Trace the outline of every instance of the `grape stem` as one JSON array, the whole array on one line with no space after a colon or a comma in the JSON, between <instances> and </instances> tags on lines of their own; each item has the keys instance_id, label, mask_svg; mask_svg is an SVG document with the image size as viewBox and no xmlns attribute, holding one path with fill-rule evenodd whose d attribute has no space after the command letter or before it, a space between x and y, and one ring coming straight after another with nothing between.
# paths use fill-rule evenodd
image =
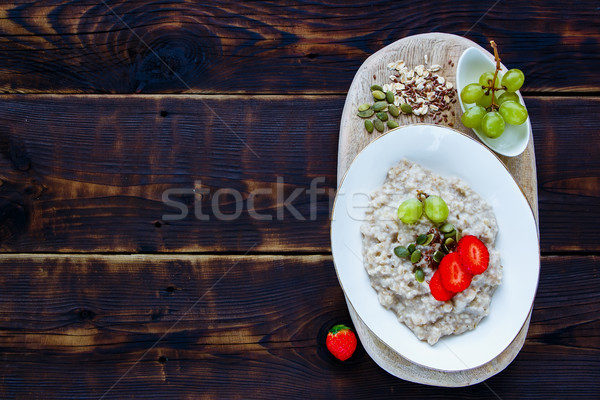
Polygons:
<instances>
[{"instance_id":1,"label":"grape stem","mask_svg":"<svg viewBox=\"0 0 600 400\"><path fill-rule=\"evenodd\" d=\"M424 202L429 196L428 194L420 190L417 190L417 198L419 201Z\"/></svg>"},{"instance_id":2,"label":"grape stem","mask_svg":"<svg viewBox=\"0 0 600 400\"><path fill-rule=\"evenodd\" d=\"M487 88L491 93L491 100L490 111L494 111L498 109L498 107L495 103L495 92L498 90L505 90L505 87L496 88L496 82L498 73L501 69L501 62L498 51L497 46L494 40L490 40L490 44L494 51L494 55L496 63L496 67L492 81L490 87L483 87L484 89Z\"/></svg>"}]
</instances>

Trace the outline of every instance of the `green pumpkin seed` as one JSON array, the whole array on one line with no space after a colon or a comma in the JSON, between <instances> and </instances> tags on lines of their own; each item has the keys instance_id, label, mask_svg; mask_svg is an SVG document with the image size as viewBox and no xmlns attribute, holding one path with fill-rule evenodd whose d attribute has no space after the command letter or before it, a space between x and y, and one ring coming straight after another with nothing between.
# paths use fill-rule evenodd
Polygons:
<instances>
[{"instance_id":1,"label":"green pumpkin seed","mask_svg":"<svg viewBox=\"0 0 600 400\"><path fill-rule=\"evenodd\" d=\"M365 129L369 132L367 133L372 133L374 128L373 122L367 119L364 121Z\"/></svg>"},{"instance_id":2,"label":"green pumpkin seed","mask_svg":"<svg viewBox=\"0 0 600 400\"><path fill-rule=\"evenodd\" d=\"M402 112L408 114L412 114L412 108L409 104L405 103L404 103L402 104L401 104L400 108Z\"/></svg>"},{"instance_id":3,"label":"green pumpkin seed","mask_svg":"<svg viewBox=\"0 0 600 400\"><path fill-rule=\"evenodd\" d=\"M456 241L452 238L447 238L444 242L442 246L442 248L445 252L449 253L450 252L454 249L456 245Z\"/></svg>"},{"instance_id":4,"label":"green pumpkin seed","mask_svg":"<svg viewBox=\"0 0 600 400\"><path fill-rule=\"evenodd\" d=\"M368 110L371 106L370 104L366 103L362 104L358 107L358 110L359 112Z\"/></svg>"},{"instance_id":5,"label":"green pumpkin seed","mask_svg":"<svg viewBox=\"0 0 600 400\"><path fill-rule=\"evenodd\" d=\"M394 102L394 93L390 91L387 91L385 94L385 98L388 103L393 104Z\"/></svg>"},{"instance_id":6,"label":"green pumpkin seed","mask_svg":"<svg viewBox=\"0 0 600 400\"><path fill-rule=\"evenodd\" d=\"M374 128L378 130L376 131L383 132L384 130L384 126L383 122L379 119L374 119L373 121Z\"/></svg>"},{"instance_id":7,"label":"green pumpkin seed","mask_svg":"<svg viewBox=\"0 0 600 400\"><path fill-rule=\"evenodd\" d=\"M415 279L420 283L424 281L424 273L419 267L415 272Z\"/></svg>"},{"instance_id":8,"label":"green pumpkin seed","mask_svg":"<svg viewBox=\"0 0 600 400\"><path fill-rule=\"evenodd\" d=\"M434 234L428 234L427 236L426 234L426 239L423 244L425 246L429 245L433 240L434 238Z\"/></svg>"},{"instance_id":9,"label":"green pumpkin seed","mask_svg":"<svg viewBox=\"0 0 600 400\"><path fill-rule=\"evenodd\" d=\"M422 234L418 236L416 242L419 245L423 245L427 239L427 235L426 234Z\"/></svg>"},{"instance_id":10,"label":"green pumpkin seed","mask_svg":"<svg viewBox=\"0 0 600 400\"><path fill-rule=\"evenodd\" d=\"M416 247L414 243L412 243L408 246L407 250L412 254L416 249Z\"/></svg>"},{"instance_id":11,"label":"green pumpkin seed","mask_svg":"<svg viewBox=\"0 0 600 400\"><path fill-rule=\"evenodd\" d=\"M388 120L387 123L387 125L389 129L393 129L399 127L399 124L397 122L390 120Z\"/></svg>"},{"instance_id":12,"label":"green pumpkin seed","mask_svg":"<svg viewBox=\"0 0 600 400\"><path fill-rule=\"evenodd\" d=\"M368 118L374 115L375 111L372 109L368 109L364 111L360 111L356 114L360 117L363 118Z\"/></svg>"},{"instance_id":13,"label":"green pumpkin seed","mask_svg":"<svg viewBox=\"0 0 600 400\"><path fill-rule=\"evenodd\" d=\"M402 246L398 246L394 248L394 254L399 257L407 257L410 255L409 250Z\"/></svg>"},{"instance_id":14,"label":"green pumpkin seed","mask_svg":"<svg viewBox=\"0 0 600 400\"><path fill-rule=\"evenodd\" d=\"M447 223L446 223L439 228L440 232L444 233L448 233L456 229L453 224Z\"/></svg>"},{"instance_id":15,"label":"green pumpkin seed","mask_svg":"<svg viewBox=\"0 0 600 400\"><path fill-rule=\"evenodd\" d=\"M390 104L389 106L388 104L388 112L394 117L398 117L400 113L400 111L394 104Z\"/></svg>"},{"instance_id":16,"label":"green pumpkin seed","mask_svg":"<svg viewBox=\"0 0 600 400\"><path fill-rule=\"evenodd\" d=\"M438 263L440 263L445 255L444 253L440 251L435 251L433 255L433 260Z\"/></svg>"},{"instance_id":17,"label":"green pumpkin seed","mask_svg":"<svg viewBox=\"0 0 600 400\"><path fill-rule=\"evenodd\" d=\"M420 250L415 250L411 255L411 263L415 264L419 262L421 260L422 254Z\"/></svg>"},{"instance_id":18,"label":"green pumpkin seed","mask_svg":"<svg viewBox=\"0 0 600 400\"><path fill-rule=\"evenodd\" d=\"M372 92L372 94L374 99L379 101L387 99L386 98L386 96L384 92L380 90L376 90Z\"/></svg>"},{"instance_id":19,"label":"green pumpkin seed","mask_svg":"<svg viewBox=\"0 0 600 400\"><path fill-rule=\"evenodd\" d=\"M382 111L387 107L387 103L384 101L379 101L375 103L374 102L373 109L376 112Z\"/></svg>"},{"instance_id":20,"label":"green pumpkin seed","mask_svg":"<svg viewBox=\"0 0 600 400\"><path fill-rule=\"evenodd\" d=\"M379 85L375 84L370 87L371 92L372 91L379 90L379 91L383 91L383 88Z\"/></svg>"},{"instance_id":21,"label":"green pumpkin seed","mask_svg":"<svg viewBox=\"0 0 600 400\"><path fill-rule=\"evenodd\" d=\"M376 115L380 120L384 122L388 120L388 116L387 113L382 111L383 112L378 112Z\"/></svg>"},{"instance_id":22,"label":"green pumpkin seed","mask_svg":"<svg viewBox=\"0 0 600 400\"><path fill-rule=\"evenodd\" d=\"M445 239L446 238L450 238L455 237L456 233L457 233L456 230L453 230L449 232L444 234Z\"/></svg>"}]
</instances>

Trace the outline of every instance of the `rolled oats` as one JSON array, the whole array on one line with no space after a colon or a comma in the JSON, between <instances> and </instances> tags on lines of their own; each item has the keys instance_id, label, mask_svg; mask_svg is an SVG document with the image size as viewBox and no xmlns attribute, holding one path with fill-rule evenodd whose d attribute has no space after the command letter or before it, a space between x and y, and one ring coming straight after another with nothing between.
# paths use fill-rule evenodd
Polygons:
<instances>
[{"instance_id":1,"label":"rolled oats","mask_svg":"<svg viewBox=\"0 0 600 400\"><path fill-rule=\"evenodd\" d=\"M372 193L361 229L363 262L368 276L382 306L394 312L398 319L414 332L418 339L433 345L443 336L457 334L474 329L489 312L493 294L501 283L503 269L500 254L495 248L498 225L491 205L463 181L458 178L442 176L415 163L404 160L389 170L383 186ZM394 256L391 251L398 245L403 246L414 241L417 236L431 229L431 224L425 217L410 225L397 222L396 211L400 202L415 195L415 188L441 196L452 210L460 210L460 215L451 213L447 220L465 235L475 235L483 241L489 250L489 268L482 274L474 276L470 287L445 303L436 300L432 295L428 283L436 270L430 265L424 266L425 282L416 281L410 260Z\"/></svg>"}]
</instances>

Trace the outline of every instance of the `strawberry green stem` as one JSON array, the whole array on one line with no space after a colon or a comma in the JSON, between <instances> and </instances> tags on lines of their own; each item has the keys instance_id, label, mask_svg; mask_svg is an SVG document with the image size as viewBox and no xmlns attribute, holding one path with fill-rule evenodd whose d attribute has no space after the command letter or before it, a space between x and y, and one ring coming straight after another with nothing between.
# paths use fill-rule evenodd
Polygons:
<instances>
[{"instance_id":1,"label":"strawberry green stem","mask_svg":"<svg viewBox=\"0 0 600 400\"><path fill-rule=\"evenodd\" d=\"M342 324L340 324L333 326L329 331L329 333L334 334L336 334L341 331L351 329L347 326Z\"/></svg>"}]
</instances>

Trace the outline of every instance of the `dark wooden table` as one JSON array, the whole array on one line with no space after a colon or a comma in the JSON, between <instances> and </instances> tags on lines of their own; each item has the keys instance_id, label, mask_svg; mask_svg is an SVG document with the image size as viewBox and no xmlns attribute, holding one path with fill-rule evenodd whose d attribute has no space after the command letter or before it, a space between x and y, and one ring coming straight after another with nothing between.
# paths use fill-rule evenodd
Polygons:
<instances>
[{"instance_id":1,"label":"dark wooden table","mask_svg":"<svg viewBox=\"0 0 600 400\"><path fill-rule=\"evenodd\" d=\"M588 0L570 4L560 1L437 1L359 1L211 2L207 5L181 1L3 1L0 10L0 226L0 399L318 398L561 399L599 398L600 390L600 3ZM523 90L532 120L537 161L541 243L541 275L527 342L511 366L484 383L458 390L429 387L398 380L378 367L361 348L348 363L335 362L324 347L325 332L333 323L350 320L333 267L329 239L329 212L336 183L338 130L345 94L358 67L372 52L408 35L434 31L464 35L485 47L491 38L500 45L505 65L520 67L528 77ZM321 190L309 195L312 182ZM168 217L186 211L184 219Z\"/></svg>"}]
</instances>

